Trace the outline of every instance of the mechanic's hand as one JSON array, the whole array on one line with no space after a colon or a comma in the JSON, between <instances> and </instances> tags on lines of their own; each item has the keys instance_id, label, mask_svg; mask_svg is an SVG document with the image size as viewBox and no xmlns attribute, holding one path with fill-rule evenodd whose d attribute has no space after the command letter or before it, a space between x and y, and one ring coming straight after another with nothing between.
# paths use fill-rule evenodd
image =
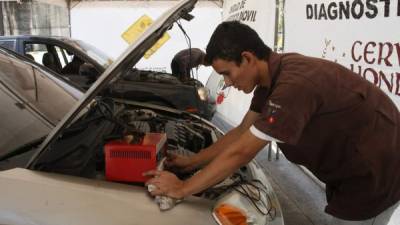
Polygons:
<instances>
[{"instance_id":1,"label":"mechanic's hand","mask_svg":"<svg viewBox=\"0 0 400 225\"><path fill-rule=\"evenodd\" d=\"M154 178L152 178L146 182L146 187L147 186L151 184L157 187L157 188L149 193L153 196L167 196L176 199L181 199L185 197L183 190L184 185L184 181L183 181L179 179L173 174L169 172L165 171L152 170L147 172L146 172L142 175L152 177Z\"/></svg>"},{"instance_id":2,"label":"mechanic's hand","mask_svg":"<svg viewBox=\"0 0 400 225\"><path fill-rule=\"evenodd\" d=\"M193 171L196 167L193 162L192 158L187 156L184 156L177 154L169 152L167 152L167 158L165 162L165 164L166 168L174 170L178 170L180 172L189 172Z\"/></svg>"}]
</instances>

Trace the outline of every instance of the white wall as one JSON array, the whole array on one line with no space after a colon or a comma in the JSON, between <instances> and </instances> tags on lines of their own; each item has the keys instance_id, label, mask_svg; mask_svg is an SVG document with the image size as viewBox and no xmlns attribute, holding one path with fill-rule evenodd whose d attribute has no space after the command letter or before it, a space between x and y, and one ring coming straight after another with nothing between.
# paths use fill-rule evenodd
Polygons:
<instances>
[{"instance_id":1,"label":"white wall","mask_svg":"<svg viewBox=\"0 0 400 225\"><path fill-rule=\"evenodd\" d=\"M70 36L69 23L69 11L65 0L50 0L24 1L22 5L16 1L0 1L0 35L34 35L55 36L53 35L62 36Z\"/></svg>"},{"instance_id":2,"label":"white wall","mask_svg":"<svg viewBox=\"0 0 400 225\"><path fill-rule=\"evenodd\" d=\"M122 2L110 1L92 1L90 2L82 2L75 6L71 11L71 24L72 28L71 33L72 38L79 39L88 42L107 53L114 58L117 58L129 45L121 38L121 34L140 17L145 14L149 16L155 20L159 16L178 1L170 1L156 2L150 1L146 2L140 1L126 1ZM191 22L182 21L182 24L192 41L192 47L197 47L205 50L206 46L211 35L217 25L221 22L222 10L215 3L207 2L198 2L192 13L195 17ZM168 32L171 37L171 39L147 60L141 60L138 65L139 68L160 70L170 72L170 64L171 60L177 51L188 47L181 32L176 25ZM198 71L199 80L205 83L211 73L212 68L201 67Z\"/></svg>"}]
</instances>

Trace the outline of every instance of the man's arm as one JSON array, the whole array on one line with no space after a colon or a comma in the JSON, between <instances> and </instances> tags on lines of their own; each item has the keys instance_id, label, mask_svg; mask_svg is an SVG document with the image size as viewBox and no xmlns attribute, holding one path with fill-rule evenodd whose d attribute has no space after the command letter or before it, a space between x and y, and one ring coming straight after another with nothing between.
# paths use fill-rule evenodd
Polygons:
<instances>
[{"instance_id":1,"label":"man's arm","mask_svg":"<svg viewBox=\"0 0 400 225\"><path fill-rule=\"evenodd\" d=\"M246 130L238 139L226 146L226 149L216 156L208 165L186 181L179 180L174 174L164 171L158 171L154 170L146 173L143 175L150 176L154 176L145 185L156 185L157 188L150 193L155 196L159 195L163 195L178 199L200 192L211 186L216 184L231 174L238 170L241 166L245 165L254 158L259 151L269 142L258 138L252 134L250 130Z\"/></svg>"},{"instance_id":2,"label":"man's arm","mask_svg":"<svg viewBox=\"0 0 400 225\"><path fill-rule=\"evenodd\" d=\"M240 125L231 130L227 133L215 143L207 148L204 149L190 159L193 167L198 167L205 164L209 163L213 159L220 153L223 152L220 150L226 149L228 145L239 139L241 135L245 133L252 125L257 119L259 115L259 113L249 110L244 117Z\"/></svg>"},{"instance_id":3,"label":"man's arm","mask_svg":"<svg viewBox=\"0 0 400 225\"><path fill-rule=\"evenodd\" d=\"M252 134L248 129L245 133L240 136L240 138L233 142L206 167L201 170L192 177L184 182L183 190L182 191L184 196L192 195L193 194L198 193L207 188L216 184L236 171L242 166L245 165L255 157L256 155L262 148L270 142L258 138Z\"/></svg>"}]
</instances>

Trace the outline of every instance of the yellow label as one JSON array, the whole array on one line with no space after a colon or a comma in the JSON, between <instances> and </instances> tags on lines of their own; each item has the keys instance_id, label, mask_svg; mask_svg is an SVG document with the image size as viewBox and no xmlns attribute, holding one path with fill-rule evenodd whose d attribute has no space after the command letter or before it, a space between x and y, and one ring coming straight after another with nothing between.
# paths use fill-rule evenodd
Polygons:
<instances>
[{"instance_id":1,"label":"yellow label","mask_svg":"<svg viewBox=\"0 0 400 225\"><path fill-rule=\"evenodd\" d=\"M128 44L132 44L134 42L139 38L142 33L144 33L153 22L153 21L149 16L145 15L142 16L124 32L121 36ZM168 33L164 33L164 34L149 50L145 53L144 58L147 59L149 58L170 39L170 35Z\"/></svg>"}]
</instances>

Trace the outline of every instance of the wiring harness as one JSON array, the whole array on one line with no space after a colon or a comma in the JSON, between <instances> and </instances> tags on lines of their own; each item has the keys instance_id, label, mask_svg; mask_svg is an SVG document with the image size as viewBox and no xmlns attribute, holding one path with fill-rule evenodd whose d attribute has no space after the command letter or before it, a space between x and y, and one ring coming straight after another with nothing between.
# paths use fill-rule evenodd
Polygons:
<instances>
[{"instance_id":1,"label":"wiring harness","mask_svg":"<svg viewBox=\"0 0 400 225\"><path fill-rule=\"evenodd\" d=\"M205 197L210 198L214 198L228 192L230 190L236 191L243 196L248 199L257 210L258 212L272 220L276 217L276 209L273 205L267 187L259 180L255 179L251 180L247 180L239 173L235 173L232 177L230 181L224 182L202 193Z\"/></svg>"}]
</instances>

